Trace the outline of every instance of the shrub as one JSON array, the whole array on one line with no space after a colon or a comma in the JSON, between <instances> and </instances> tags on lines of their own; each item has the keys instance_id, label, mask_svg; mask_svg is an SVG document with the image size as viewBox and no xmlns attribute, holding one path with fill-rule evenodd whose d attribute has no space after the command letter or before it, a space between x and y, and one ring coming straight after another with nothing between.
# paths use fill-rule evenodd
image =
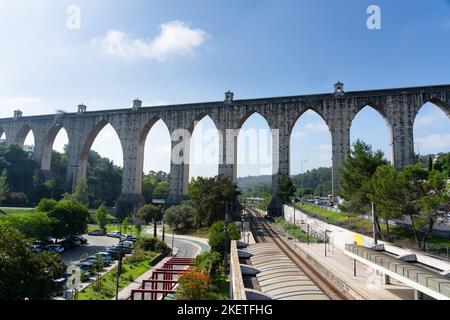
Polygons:
<instances>
[{"instance_id":1,"label":"shrub","mask_svg":"<svg viewBox=\"0 0 450 320\"><path fill-rule=\"evenodd\" d=\"M135 243L135 249L140 249L144 251L163 252L168 249L168 246L163 242L155 238L141 237Z\"/></svg>"},{"instance_id":2,"label":"shrub","mask_svg":"<svg viewBox=\"0 0 450 320\"><path fill-rule=\"evenodd\" d=\"M228 224L228 239L226 239L225 226L224 222L220 221L213 224L209 231L209 244L211 247L211 251L219 252L223 257L226 251L229 246L229 242L232 240L236 240L240 239L240 230L235 224L231 223Z\"/></svg>"},{"instance_id":3,"label":"shrub","mask_svg":"<svg viewBox=\"0 0 450 320\"><path fill-rule=\"evenodd\" d=\"M206 298L207 296L209 284L209 277L198 269L197 268L193 268L182 274L179 278L178 286L176 292L177 300L201 300Z\"/></svg>"},{"instance_id":4,"label":"shrub","mask_svg":"<svg viewBox=\"0 0 450 320\"><path fill-rule=\"evenodd\" d=\"M38 212L42 212L47 213L55 209L55 208L58 203L56 200L54 200L45 198L43 199L42 199L36 207L36 209Z\"/></svg>"}]
</instances>

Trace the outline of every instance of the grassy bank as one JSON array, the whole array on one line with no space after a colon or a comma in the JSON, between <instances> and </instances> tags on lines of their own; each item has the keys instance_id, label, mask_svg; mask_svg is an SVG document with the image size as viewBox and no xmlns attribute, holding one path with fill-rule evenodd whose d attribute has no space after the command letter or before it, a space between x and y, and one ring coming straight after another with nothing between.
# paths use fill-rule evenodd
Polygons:
<instances>
[{"instance_id":1,"label":"grassy bank","mask_svg":"<svg viewBox=\"0 0 450 320\"><path fill-rule=\"evenodd\" d=\"M131 235L137 235L139 234L137 229L136 226L132 225L125 229L122 226L122 233L128 234ZM118 230L116 231L120 231L121 230L120 225L113 224L109 224L106 228L107 229L106 231L108 232ZM99 226L94 224L90 224L89 226L88 224L88 231L96 230L99 229ZM142 226L141 234L144 227L146 226Z\"/></svg>"},{"instance_id":2,"label":"grassy bank","mask_svg":"<svg viewBox=\"0 0 450 320\"><path fill-rule=\"evenodd\" d=\"M299 228L298 226L296 227L292 224L288 222L284 219L284 218L280 217L276 219L276 223L289 235L301 242L307 243L308 239L308 234ZM319 243L323 242L321 240L310 235L309 236L309 242L314 243Z\"/></svg>"},{"instance_id":3,"label":"grassy bank","mask_svg":"<svg viewBox=\"0 0 450 320\"><path fill-rule=\"evenodd\" d=\"M116 267L101 277L99 289L97 286L97 282L95 281L78 294L78 300L111 300L115 295L116 285L117 277L116 279L117 268ZM129 262L122 263L122 272L120 278L119 291L127 286L140 276L150 269L150 260L156 257L159 253L152 252L148 252L148 258L144 261L133 264Z\"/></svg>"},{"instance_id":4,"label":"grassy bank","mask_svg":"<svg viewBox=\"0 0 450 320\"><path fill-rule=\"evenodd\" d=\"M208 238L209 227L203 227L203 228L195 229L179 229L175 231L175 234L178 235L183 235L196 237L203 238ZM166 228L166 233L173 233L173 229L171 228Z\"/></svg>"},{"instance_id":5,"label":"grassy bank","mask_svg":"<svg viewBox=\"0 0 450 320\"><path fill-rule=\"evenodd\" d=\"M346 229L359 233L370 236L372 235L372 222L366 219L354 216L348 216L342 213L331 211L311 205L304 205L296 204L296 207L300 209L305 213L320 220L331 224L340 226ZM408 246L413 246L413 242L415 241L413 232L409 229L400 227L389 226L389 237L396 237L402 241ZM432 245L439 246L450 246L450 239L430 235L427 242ZM385 224L381 224L382 233L387 234L387 229Z\"/></svg>"}]
</instances>

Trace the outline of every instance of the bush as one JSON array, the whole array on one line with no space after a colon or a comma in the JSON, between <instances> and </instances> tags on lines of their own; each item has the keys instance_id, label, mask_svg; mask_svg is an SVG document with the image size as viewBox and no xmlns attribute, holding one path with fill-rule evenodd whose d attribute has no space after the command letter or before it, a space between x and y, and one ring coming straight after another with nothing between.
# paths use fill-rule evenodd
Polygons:
<instances>
[{"instance_id":1,"label":"bush","mask_svg":"<svg viewBox=\"0 0 450 320\"><path fill-rule=\"evenodd\" d=\"M176 292L177 300L201 300L207 297L209 282L209 277L195 267L182 274L179 278L178 286Z\"/></svg>"},{"instance_id":2,"label":"bush","mask_svg":"<svg viewBox=\"0 0 450 320\"><path fill-rule=\"evenodd\" d=\"M144 251L163 252L166 250L168 250L168 246L163 242L155 238L141 237L135 242L135 249L138 250L140 249Z\"/></svg>"},{"instance_id":3,"label":"bush","mask_svg":"<svg viewBox=\"0 0 450 320\"><path fill-rule=\"evenodd\" d=\"M37 212L35 213L20 213L0 216L0 227L10 227L15 229L19 231L29 238L34 238L39 239L47 237L51 235L52 231L51 225L51 221L48 216L44 213Z\"/></svg>"},{"instance_id":4,"label":"bush","mask_svg":"<svg viewBox=\"0 0 450 320\"><path fill-rule=\"evenodd\" d=\"M36 207L36 209L38 212L42 212L47 213L55 209L55 208L58 203L56 200L54 200L45 198L43 199L42 199Z\"/></svg>"},{"instance_id":5,"label":"bush","mask_svg":"<svg viewBox=\"0 0 450 320\"><path fill-rule=\"evenodd\" d=\"M228 239L226 239L225 229L225 225L223 221L214 223L209 231L209 245L211 246L211 250L220 253L224 257L225 252L229 246L231 240L236 240L240 239L240 230L235 224L231 223L228 224Z\"/></svg>"}]
</instances>

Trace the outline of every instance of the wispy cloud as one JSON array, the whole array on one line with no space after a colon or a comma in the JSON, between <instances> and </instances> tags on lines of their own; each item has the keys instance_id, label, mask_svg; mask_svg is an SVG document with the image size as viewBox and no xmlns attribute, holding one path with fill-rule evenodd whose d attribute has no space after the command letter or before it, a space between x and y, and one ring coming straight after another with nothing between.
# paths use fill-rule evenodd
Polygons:
<instances>
[{"instance_id":1,"label":"wispy cloud","mask_svg":"<svg viewBox=\"0 0 450 320\"><path fill-rule=\"evenodd\" d=\"M91 41L91 45L101 50L104 54L129 60L146 59L162 61L175 56L189 56L193 54L194 50L200 47L210 36L208 33L200 29L192 29L185 23L181 21L171 21L160 26L161 31L159 35L153 39L149 40L135 37L133 35L117 30L110 30L104 37L96 38Z\"/></svg>"},{"instance_id":2,"label":"wispy cloud","mask_svg":"<svg viewBox=\"0 0 450 320\"><path fill-rule=\"evenodd\" d=\"M450 134L432 134L416 139L416 140L419 144L421 153L428 152L440 152L446 150L450 150Z\"/></svg>"},{"instance_id":3,"label":"wispy cloud","mask_svg":"<svg viewBox=\"0 0 450 320\"><path fill-rule=\"evenodd\" d=\"M433 110L432 112L427 114L418 116L414 124L417 127L433 127L438 123L440 123L444 121L448 121L446 116L442 111L438 110Z\"/></svg>"}]
</instances>

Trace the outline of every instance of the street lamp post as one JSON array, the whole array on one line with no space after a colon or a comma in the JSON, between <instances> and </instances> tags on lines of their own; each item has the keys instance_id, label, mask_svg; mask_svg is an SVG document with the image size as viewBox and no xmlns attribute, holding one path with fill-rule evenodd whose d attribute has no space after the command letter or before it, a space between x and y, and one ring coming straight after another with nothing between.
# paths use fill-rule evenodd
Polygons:
<instances>
[{"instance_id":1,"label":"street lamp post","mask_svg":"<svg viewBox=\"0 0 450 320\"><path fill-rule=\"evenodd\" d=\"M115 300L118 300L118 296L120 283L120 277L122 265L123 251L123 247L122 228L122 223L120 226L120 231L119 246L120 250L119 259L117 270L116 289L116 293Z\"/></svg>"},{"instance_id":2,"label":"street lamp post","mask_svg":"<svg viewBox=\"0 0 450 320\"><path fill-rule=\"evenodd\" d=\"M296 217L295 202L295 197L291 197L291 200L293 208L293 224L295 228L296 225Z\"/></svg>"},{"instance_id":3,"label":"street lamp post","mask_svg":"<svg viewBox=\"0 0 450 320\"><path fill-rule=\"evenodd\" d=\"M304 179L303 174L303 164L308 162L306 161L308 160L302 160L301 163L301 201L303 205L303 195L304 197L303 182Z\"/></svg>"},{"instance_id":4,"label":"street lamp post","mask_svg":"<svg viewBox=\"0 0 450 320\"><path fill-rule=\"evenodd\" d=\"M325 246L325 257L327 257L327 242L328 236L327 234L332 232L329 230L327 230L326 229L324 238L325 242L324 240Z\"/></svg>"}]
</instances>

